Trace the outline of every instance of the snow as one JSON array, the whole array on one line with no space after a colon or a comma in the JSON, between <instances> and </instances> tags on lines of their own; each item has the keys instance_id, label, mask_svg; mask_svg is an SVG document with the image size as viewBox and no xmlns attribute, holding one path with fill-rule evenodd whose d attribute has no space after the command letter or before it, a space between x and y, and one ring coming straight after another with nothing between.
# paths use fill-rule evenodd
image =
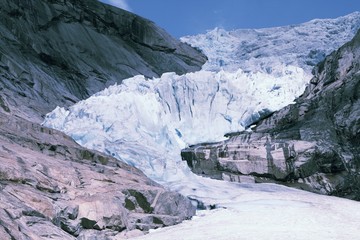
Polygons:
<instances>
[{"instance_id":1,"label":"snow","mask_svg":"<svg viewBox=\"0 0 360 240\"><path fill-rule=\"evenodd\" d=\"M233 203L220 205L224 208L219 208L214 210L198 211L196 216L190 221L186 221L178 225L159 229L153 230L147 235L137 238L142 240L151 239L175 239L179 240L184 239L188 240L197 239L217 239L222 240L241 239L245 240L254 239L294 240L299 239L317 239L321 240L354 239L358 238L360 231L358 227L360 222L360 214L356 209L360 208L360 203L344 199L313 194L270 184L256 185L243 185L239 184L237 191L239 196L233 200Z\"/></svg>"},{"instance_id":2,"label":"snow","mask_svg":"<svg viewBox=\"0 0 360 240\"><path fill-rule=\"evenodd\" d=\"M173 73L165 73L159 78L147 79L143 76L137 76L123 81L121 85L114 85L67 109L59 107L47 115L43 125L63 131L83 146L103 152L140 169L148 176L168 188L200 201L207 205L215 205L220 208L213 211L198 211L198 215L195 219L176 226L155 231L143 239L260 239L264 238L277 239L336 239L348 237L353 240L360 232L355 227L360 223L360 215L356 211L359 207L359 203L337 198L316 195L271 184L239 184L209 179L194 175L181 159L179 150L191 144L224 140L225 133L241 131L264 115L284 107L301 94L310 78L311 61L317 62L326 54L352 38L360 24L360 13L356 13L334 20L315 20L301 25L269 29L224 31L218 28L205 34L182 39L202 49L209 56L209 61L201 71L180 76Z\"/></svg>"}]
</instances>

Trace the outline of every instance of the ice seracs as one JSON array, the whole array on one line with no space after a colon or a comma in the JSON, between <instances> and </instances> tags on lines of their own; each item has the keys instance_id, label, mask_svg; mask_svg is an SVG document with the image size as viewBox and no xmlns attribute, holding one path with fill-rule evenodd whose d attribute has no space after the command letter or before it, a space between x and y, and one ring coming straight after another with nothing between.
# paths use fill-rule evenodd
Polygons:
<instances>
[{"instance_id":1,"label":"ice seracs","mask_svg":"<svg viewBox=\"0 0 360 240\"><path fill-rule=\"evenodd\" d=\"M67 111L63 108L58 108L46 116L44 125L58 129L69 135L83 146L113 155L119 159L139 168L149 176L163 183L167 182L174 177L170 172L175 171L179 164L181 165L180 150L186 146L204 141L209 142L223 140L226 133L240 131L259 118L262 111L271 112L277 110L290 102L304 90L304 70L294 67L288 74L278 78L262 73L246 73L241 70L231 73L223 71L218 72L200 71L179 76L174 73L163 74L161 78L147 79L141 75L126 80L120 85L114 85L71 107Z\"/></svg>"},{"instance_id":2,"label":"ice seracs","mask_svg":"<svg viewBox=\"0 0 360 240\"><path fill-rule=\"evenodd\" d=\"M272 28L256 29L240 29L229 31L220 28L216 28L203 34L182 37L181 40L201 50L207 55L209 59L202 69L206 70L217 71L221 69L229 71L236 71L239 67L245 71L259 71L266 72L276 75L281 75L285 66L291 65L303 68L306 72L311 73L313 66L325 58L326 55L337 49L346 42L350 41L360 27L360 12L355 12L351 14L334 19L316 19L302 24Z\"/></svg>"}]
</instances>

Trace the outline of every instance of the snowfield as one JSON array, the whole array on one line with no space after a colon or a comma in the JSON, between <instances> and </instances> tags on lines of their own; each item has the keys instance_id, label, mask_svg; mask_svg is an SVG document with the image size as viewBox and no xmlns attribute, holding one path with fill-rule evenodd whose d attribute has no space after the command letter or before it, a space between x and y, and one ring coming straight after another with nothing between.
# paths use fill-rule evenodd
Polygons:
<instances>
[{"instance_id":1,"label":"snowfield","mask_svg":"<svg viewBox=\"0 0 360 240\"><path fill-rule=\"evenodd\" d=\"M153 231L140 239L355 239L359 237L360 213L360 203L343 199L318 195L271 184L243 184L212 180L194 175L181 159L180 153L181 149L191 144L224 140L225 133L241 131L263 116L289 104L302 93L311 77L311 67L328 53L350 40L360 26L360 13L356 13L334 20L315 20L301 25L259 30L237 30L230 32L220 29L216 29L205 34L181 39L203 50L208 55L209 60L201 71L178 76L174 73L165 73L160 78L146 79L143 75L124 80L121 85L114 85L66 109L59 106L45 117L44 125L64 132L83 146L103 152L140 169L149 177L168 188L202 202L206 205L216 205L218 209L210 211L199 211L194 219L175 226Z\"/></svg>"},{"instance_id":2,"label":"snowfield","mask_svg":"<svg viewBox=\"0 0 360 240\"><path fill-rule=\"evenodd\" d=\"M309 239L324 240L357 239L359 238L360 231L358 227L360 223L360 215L359 211L360 203L344 199L326 196L318 195L271 184L263 184L253 185L239 184L237 189L233 189L238 192L238 197L233 199L233 203L225 204L221 204L225 208L220 208L213 210L197 211L197 215L193 219L174 226L153 230L147 235L137 238L144 240L148 239L167 240L171 239L182 240L209 240L213 239L226 240L256 240L260 239L279 240L298 240Z\"/></svg>"}]
</instances>

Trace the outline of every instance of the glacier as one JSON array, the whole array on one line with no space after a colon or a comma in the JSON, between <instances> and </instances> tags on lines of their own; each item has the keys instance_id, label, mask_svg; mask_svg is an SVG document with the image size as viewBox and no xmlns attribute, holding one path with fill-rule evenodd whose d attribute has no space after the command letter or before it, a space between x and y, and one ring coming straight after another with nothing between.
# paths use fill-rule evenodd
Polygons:
<instances>
[{"instance_id":1,"label":"glacier","mask_svg":"<svg viewBox=\"0 0 360 240\"><path fill-rule=\"evenodd\" d=\"M270 113L292 103L297 96L301 95L310 79L312 66L319 61L328 53L336 49L352 38L360 27L360 13L357 12L338 19L315 20L300 25L266 29L226 31L222 29L216 29L200 35L181 38L187 43L202 50L209 58L201 71L180 75L173 73L165 73L159 78L148 79L140 75L125 80L119 85L113 85L66 109L60 106L46 115L43 125L62 131L71 137L82 146L103 152L140 169L149 177L168 188L183 194L206 205L213 205L226 208L214 213L206 213L202 221L214 225L217 221L212 215L235 222L239 213L247 215L248 211L240 206L246 206L253 210L259 208L265 210L257 214L275 218L280 221L280 215L275 216L275 211L289 211L284 218L289 219L293 227L298 223L292 220L293 215L315 217L314 213L326 214L329 210L340 211L335 205L340 203L346 205L351 209L358 207L358 203L303 192L272 184L257 184L233 183L204 178L193 174L181 159L180 152L184 147L202 142L222 141L227 133L242 131L251 131L251 124ZM345 220L360 223L360 215L350 216L351 210L345 213ZM191 224L184 223L177 230L189 231ZM167 233L161 230L158 239L167 239ZM330 224L330 220L322 219L319 224ZM360 232L350 229L355 235L349 234L349 238L355 236ZM323 201L328 207L318 208ZM201 231L202 223L195 221ZM283 239L290 236L285 234L278 239ZM328 233L326 239L332 239ZM303 226L311 226L311 222ZM323 235L318 235L321 240Z\"/></svg>"},{"instance_id":2,"label":"glacier","mask_svg":"<svg viewBox=\"0 0 360 240\"><path fill-rule=\"evenodd\" d=\"M237 30L229 32L220 29L216 29L207 33L181 39L205 52L208 56L208 61L200 71L179 76L174 73L166 73L159 78L147 79L143 76L137 76L123 81L121 85L114 85L67 109L59 107L47 115L43 125L63 131L85 147L104 152L140 169L151 178L174 190L180 190L173 186L179 180L191 175L188 169L181 160L180 151L184 147L202 142L224 141L226 133L242 131L246 129L262 117L289 104L304 91L306 85L312 76L308 63L314 60L307 52L321 52L321 56L336 49L354 36L356 29L360 29L360 13L356 12L347 16L336 19L314 20L300 25L256 30ZM249 49L244 44L244 38L253 47ZM222 64L220 68L219 59Z\"/></svg>"},{"instance_id":3,"label":"glacier","mask_svg":"<svg viewBox=\"0 0 360 240\"><path fill-rule=\"evenodd\" d=\"M337 49L346 42L350 41L360 27L360 12L355 12L348 15L334 19L315 19L302 24L271 28L257 29L239 29L228 31L224 29L218 28L211 30L206 33L193 36L183 36L181 40L202 51L207 55L209 59L203 67L204 70L217 71L222 69L228 71L235 71L240 68L246 71L260 71L270 73L273 75L281 75L283 72L283 68L289 65L298 66L310 74L313 67L333 51Z\"/></svg>"},{"instance_id":4,"label":"glacier","mask_svg":"<svg viewBox=\"0 0 360 240\"><path fill-rule=\"evenodd\" d=\"M179 76L174 73L165 73L160 78L148 79L140 75L126 80L120 85L114 85L71 107L67 110L59 107L46 116L44 125L63 131L83 146L109 154L131 165L140 168L147 176L169 187L169 182L178 181L189 175L187 167L183 165L180 155L181 148L204 141L209 142L223 140L226 133L242 131L254 121L258 120L262 113L270 113L286 105L303 92L305 86L303 80L306 75L302 68L288 67L282 77L276 77L263 73L246 73L241 70L232 73L223 71L218 72L200 71ZM181 169L185 175L173 174Z\"/></svg>"}]
</instances>

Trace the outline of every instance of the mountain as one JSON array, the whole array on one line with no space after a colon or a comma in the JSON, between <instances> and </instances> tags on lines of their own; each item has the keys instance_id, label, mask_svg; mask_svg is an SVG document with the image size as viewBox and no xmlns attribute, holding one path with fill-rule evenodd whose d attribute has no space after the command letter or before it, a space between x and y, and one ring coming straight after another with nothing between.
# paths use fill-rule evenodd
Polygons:
<instances>
[{"instance_id":1,"label":"mountain","mask_svg":"<svg viewBox=\"0 0 360 240\"><path fill-rule=\"evenodd\" d=\"M338 214L337 202L347 207L342 219L336 219L343 232L357 232L351 226L360 218L352 213L359 205L350 201L329 199L306 193L301 201L297 200L300 192L271 184L257 185L233 183L204 178L193 174L180 157L181 148L206 140L211 141L223 139L225 133L242 130L286 105L303 92L305 85L310 79L308 70L300 64L288 64L285 57L280 57L283 68L252 70L198 71L207 58L198 50L176 40L149 21L125 11L90 0L42 0L14 1L5 0L0 3L1 58L0 137L0 199L0 237L6 239L39 239L43 238L72 239L117 239L141 234L151 229L176 224L193 216L197 207L224 207L236 214L244 198L261 207L271 199L270 205L299 207L306 206L307 214L328 201L327 208L323 208L321 213ZM355 32L346 28L344 32L351 37ZM44 115L55 107L41 126ZM307 35L297 34L298 40ZM353 239L354 234L343 235ZM329 45L330 51L336 46Z\"/></svg>"},{"instance_id":2,"label":"mountain","mask_svg":"<svg viewBox=\"0 0 360 240\"><path fill-rule=\"evenodd\" d=\"M126 78L140 74L150 77L160 76L164 72L173 71L181 74L198 70L206 60L205 56L188 45L180 42L169 35L150 21L128 12L91 0L38 0L16 1L5 0L0 2L0 160L0 239L110 239L127 237L142 234L150 229L176 224L193 216L196 208L189 199L179 194L168 190L146 177L141 171L105 154L84 148L63 133L40 125L45 114L57 106L68 106L97 92L114 83L120 83Z\"/></svg>"},{"instance_id":3,"label":"mountain","mask_svg":"<svg viewBox=\"0 0 360 240\"><path fill-rule=\"evenodd\" d=\"M165 72L173 71L179 74L198 70L207 58L186 44L180 42L172 37L152 22L129 12L106 5L94 0L64 0L60 1L42 0L19 1L5 0L0 2L0 33L2 37L0 41L0 71L1 81L0 110L4 112L41 122L44 115L59 105L68 106L86 98L112 84L119 83L126 78L140 74L149 77L156 77Z\"/></svg>"},{"instance_id":4,"label":"mountain","mask_svg":"<svg viewBox=\"0 0 360 240\"><path fill-rule=\"evenodd\" d=\"M305 189L322 193L348 197L360 200L359 162L360 156L359 140L360 126L360 32L359 30L355 37L348 43L325 58L314 70L315 75L311 80L303 95L296 99L294 103L276 112L271 116L259 122L251 131L233 135L226 141L219 143L199 145L183 150L182 155L193 171L204 175L236 181L252 181L260 182L272 179Z\"/></svg>"}]
</instances>

